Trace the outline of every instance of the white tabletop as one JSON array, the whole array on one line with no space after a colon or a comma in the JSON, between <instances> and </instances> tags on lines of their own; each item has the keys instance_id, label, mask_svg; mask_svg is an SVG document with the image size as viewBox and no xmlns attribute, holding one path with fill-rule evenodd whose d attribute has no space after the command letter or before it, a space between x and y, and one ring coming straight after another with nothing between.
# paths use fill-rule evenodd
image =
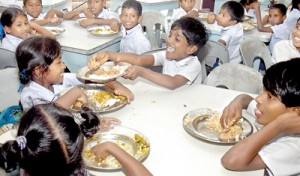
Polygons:
<instances>
[{"instance_id":1,"label":"white tabletop","mask_svg":"<svg viewBox=\"0 0 300 176\"><path fill-rule=\"evenodd\" d=\"M122 121L122 125L132 128L144 134L149 139L151 148L150 154L147 159L142 163L155 175L159 176L174 175L200 175L223 176L263 176L263 170L244 172L240 172L228 171L222 167L220 160L223 155L231 146L217 145L198 140L190 135L184 130L182 122L185 114L192 110L200 108L210 108L218 110L222 110L232 99L240 93L240 92L199 85L185 86L175 90L168 90L152 84L142 79L138 81L131 81L120 78L119 80L135 93L135 100L123 108L115 112L102 115L105 117L117 117ZM98 176L122 176L125 174L121 171L115 172L98 172L92 171L91 174ZM0 143L12 138L12 133L8 132L0 137ZM244 116L249 118L249 114Z\"/></svg>"}]
</instances>

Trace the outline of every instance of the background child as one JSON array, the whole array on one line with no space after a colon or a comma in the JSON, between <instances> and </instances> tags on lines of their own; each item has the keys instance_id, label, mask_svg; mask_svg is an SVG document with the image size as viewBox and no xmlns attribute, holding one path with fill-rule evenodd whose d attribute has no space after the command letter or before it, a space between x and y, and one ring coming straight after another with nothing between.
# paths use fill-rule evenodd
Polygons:
<instances>
[{"instance_id":1,"label":"background child","mask_svg":"<svg viewBox=\"0 0 300 176\"><path fill-rule=\"evenodd\" d=\"M196 3L196 1L194 0L178 0L179 6L179 8L174 10L173 13L171 20L171 24L178 19L184 16L191 17L196 17L194 16L198 15L198 9L194 7Z\"/></svg>"},{"instance_id":2,"label":"background child","mask_svg":"<svg viewBox=\"0 0 300 176\"><path fill-rule=\"evenodd\" d=\"M218 25L223 27L222 30L220 39L218 41L227 47L229 54L230 62L233 63L241 63L242 61L241 56L239 50L239 45L243 38L243 29L241 24L243 16L244 16L244 12L243 8L240 3L233 1L226 1L221 7L219 14L216 16L216 20ZM207 20L211 23L212 22L214 23L215 14L210 14Z\"/></svg>"},{"instance_id":3,"label":"background child","mask_svg":"<svg viewBox=\"0 0 300 176\"><path fill-rule=\"evenodd\" d=\"M1 16L1 22L4 28L6 34L2 41L2 48L4 48L13 51L14 53L16 49L20 42L29 37L37 34L49 37L54 39L56 38L51 32L35 23L29 22L28 23L27 15L20 9L12 7L13 8L8 8L4 11L3 12Z\"/></svg>"},{"instance_id":4,"label":"background child","mask_svg":"<svg viewBox=\"0 0 300 176\"><path fill-rule=\"evenodd\" d=\"M143 32L142 26L139 24L142 20L143 19L142 14L142 7L140 3L138 1L134 0L128 0L124 2L122 6L122 10L120 15L120 19L122 24L121 28L122 34L122 38L120 44L120 51L123 52L129 52L139 54L141 54L151 50L151 46L150 42L145 36Z\"/></svg>"},{"instance_id":5,"label":"background child","mask_svg":"<svg viewBox=\"0 0 300 176\"><path fill-rule=\"evenodd\" d=\"M117 14L111 12L104 8L106 1L107 0L88 0L87 2L88 8L83 8L69 12L64 14L64 19L70 20L71 19L76 19L85 17L86 19L82 20L79 22L81 26L86 27L92 25L98 24L103 25L109 25L112 30L114 31L118 31L120 27Z\"/></svg>"},{"instance_id":6,"label":"background child","mask_svg":"<svg viewBox=\"0 0 300 176\"><path fill-rule=\"evenodd\" d=\"M256 1L258 0L240 0L240 2L244 9L244 15L246 15L254 18L255 21L256 16L254 8L254 3L258 2Z\"/></svg>"},{"instance_id":7,"label":"background child","mask_svg":"<svg viewBox=\"0 0 300 176\"><path fill-rule=\"evenodd\" d=\"M42 11L43 9L42 0L23 0L23 8L27 15L29 21L33 21L36 23L40 25L51 24L59 24L61 21L63 17L64 13L61 11L54 9L49 10L46 14L43 14Z\"/></svg>"},{"instance_id":8,"label":"background child","mask_svg":"<svg viewBox=\"0 0 300 176\"><path fill-rule=\"evenodd\" d=\"M133 64L130 68L127 69L124 78L135 79L140 76L156 84L169 89L175 89L186 84L191 84L197 80L197 82L201 83L201 65L196 55L197 55L199 50L207 41L209 36L203 24L198 20L188 17L183 17L172 23L170 34L166 42L167 49L153 54L154 55L139 55L131 53L120 53L105 51L108 57L104 57L117 62L127 62ZM159 73L143 67L141 66L150 66L153 65L163 65L163 72ZM93 56L92 60L99 55L104 53L98 53Z\"/></svg>"},{"instance_id":9,"label":"background child","mask_svg":"<svg viewBox=\"0 0 300 176\"><path fill-rule=\"evenodd\" d=\"M271 62L273 64L283 61L290 60L291 58L300 57L300 17L297 21L296 27L293 29L292 34L292 39L288 40L282 40L275 44L277 45L274 46Z\"/></svg>"},{"instance_id":10,"label":"background child","mask_svg":"<svg viewBox=\"0 0 300 176\"><path fill-rule=\"evenodd\" d=\"M245 94L240 95L233 100L224 110L221 118L221 122L225 129L232 125L241 118L242 109L248 106L248 110L253 114L255 111L256 121L257 123L264 126L257 132L251 135L234 145L222 158L222 163L224 167L230 170L238 170L240 171L264 169L268 170L268 175L298 175L300 172L299 166L300 162L299 157L299 151L300 135L290 130L290 127L295 127L296 124L289 123L293 122L295 117L299 118L300 110L300 78L299 76L300 58L296 58L291 60L278 63L268 68L263 78L264 91L256 97L255 101L250 102L253 98Z\"/></svg>"},{"instance_id":11,"label":"background child","mask_svg":"<svg viewBox=\"0 0 300 176\"><path fill-rule=\"evenodd\" d=\"M292 30L293 30L300 15L300 0L292 0L292 10L286 18L283 23L272 27L263 27L261 20L260 7L258 2L256 3L255 4L255 9L257 17L257 22L258 30L262 32L269 32L273 33L272 39L273 41L273 37L276 38L275 42L273 42L269 44L271 46L268 48L272 49L277 42L281 40L288 40L290 37Z\"/></svg>"},{"instance_id":12,"label":"background child","mask_svg":"<svg viewBox=\"0 0 300 176\"><path fill-rule=\"evenodd\" d=\"M268 31L273 33L268 47L269 47L270 52L272 53L274 45L279 41L282 40L282 26L279 24L282 24L286 18L286 13L287 9L285 5L281 4L275 4L269 8L269 14L268 18L264 18L264 22L261 21L259 3L255 3L254 8L255 11L258 19L257 22L257 28L259 31L266 32ZM271 24L271 27L264 27L264 24L267 23L267 22Z\"/></svg>"},{"instance_id":13,"label":"background child","mask_svg":"<svg viewBox=\"0 0 300 176\"><path fill-rule=\"evenodd\" d=\"M63 73L66 67L61 58L61 47L58 42L52 39L41 37L32 37L23 41L18 47L16 51L16 57L20 73L20 81L24 86L21 93L21 103L25 111L34 105L52 102L57 103L68 110L74 102L78 101L84 104L87 102L87 98L83 91L75 85L82 84L82 82L77 79L75 73ZM121 95L125 95L129 101L133 100L133 96L132 92L117 81L112 81L106 84L107 86L113 89L116 94ZM67 92L63 95L60 95L61 91L71 86L75 86Z\"/></svg>"},{"instance_id":14,"label":"background child","mask_svg":"<svg viewBox=\"0 0 300 176\"><path fill-rule=\"evenodd\" d=\"M95 114L89 109L85 107L76 116L71 114L70 112L60 107L53 104L45 104L43 105L38 105L30 109L21 119L17 135L16 140L8 141L0 147L1 152L0 157L0 166L7 171L13 170L19 165L21 169L21 175L37 176L38 175L51 176L55 175L60 176L64 176L68 175L73 176L77 175L84 176L88 175L82 156L84 137L89 138L99 130L99 121L97 115ZM99 158L107 153L111 154L121 163L128 175L134 176L139 175L150 176L151 174L141 163L115 144L111 142L106 142L96 146L93 150L94 154Z\"/></svg>"}]
</instances>

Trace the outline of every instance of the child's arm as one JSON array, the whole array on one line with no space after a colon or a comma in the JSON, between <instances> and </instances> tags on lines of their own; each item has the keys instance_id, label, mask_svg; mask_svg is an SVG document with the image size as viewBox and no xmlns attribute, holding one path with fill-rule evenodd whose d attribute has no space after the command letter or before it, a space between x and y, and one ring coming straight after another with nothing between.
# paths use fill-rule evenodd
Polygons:
<instances>
[{"instance_id":1,"label":"child's arm","mask_svg":"<svg viewBox=\"0 0 300 176\"><path fill-rule=\"evenodd\" d=\"M254 6L254 8L256 15L257 23L257 27L258 31L263 32L269 32L273 33L273 30L269 27L265 27L264 28L263 23L261 19L260 4L257 2L255 2L253 6Z\"/></svg>"},{"instance_id":2,"label":"child's arm","mask_svg":"<svg viewBox=\"0 0 300 176\"><path fill-rule=\"evenodd\" d=\"M246 109L247 108L249 104L253 99L252 97L246 94L241 94L236 97L225 107L221 116L221 124L224 129L226 129L231 126L235 124L238 120L239 121L242 116L242 109Z\"/></svg>"},{"instance_id":3,"label":"child's arm","mask_svg":"<svg viewBox=\"0 0 300 176\"><path fill-rule=\"evenodd\" d=\"M56 39L55 35L51 32L39 25L33 22L29 22L29 24L31 28L31 30L34 30L35 31L43 36L50 37L48 38Z\"/></svg>"},{"instance_id":4,"label":"child's arm","mask_svg":"<svg viewBox=\"0 0 300 176\"><path fill-rule=\"evenodd\" d=\"M212 24L215 23L216 19L216 15L212 12L210 12L207 18L207 22L208 24Z\"/></svg>"},{"instance_id":5,"label":"child's arm","mask_svg":"<svg viewBox=\"0 0 300 176\"><path fill-rule=\"evenodd\" d=\"M121 25L120 24L117 19L112 18L112 19L95 18L93 19L89 19L80 21L80 25L84 27L86 27L92 25L106 25L110 26L110 28L114 31L119 31Z\"/></svg>"},{"instance_id":6,"label":"child's arm","mask_svg":"<svg viewBox=\"0 0 300 176\"><path fill-rule=\"evenodd\" d=\"M129 89L119 82L117 81L111 81L104 84L113 90L116 95L122 95L127 97L128 102L130 102L134 100L134 95Z\"/></svg>"},{"instance_id":7,"label":"child's arm","mask_svg":"<svg viewBox=\"0 0 300 176\"><path fill-rule=\"evenodd\" d=\"M55 9L50 9L52 10L49 10L45 16L45 19L57 17L59 18L63 18L64 14L63 12Z\"/></svg>"},{"instance_id":8,"label":"child's arm","mask_svg":"<svg viewBox=\"0 0 300 176\"><path fill-rule=\"evenodd\" d=\"M198 15L198 9L192 9L192 10L184 16L188 17L194 17Z\"/></svg>"},{"instance_id":9,"label":"child's arm","mask_svg":"<svg viewBox=\"0 0 300 176\"><path fill-rule=\"evenodd\" d=\"M167 88L172 90L182 86L186 84L189 80L185 77L181 75L178 75L172 76L160 73L150 70L150 69L135 65L133 65L127 69L125 75L122 77L133 80L137 78L139 76L152 82L163 87Z\"/></svg>"},{"instance_id":10,"label":"child's arm","mask_svg":"<svg viewBox=\"0 0 300 176\"><path fill-rule=\"evenodd\" d=\"M281 115L260 130L244 139L236 144L222 157L221 161L224 167L230 170L239 170L241 171L263 169L266 168L266 164L263 161L258 153L264 145L265 145L280 134L285 133L300 133L300 119L299 112L288 112Z\"/></svg>"},{"instance_id":11,"label":"child's arm","mask_svg":"<svg viewBox=\"0 0 300 176\"><path fill-rule=\"evenodd\" d=\"M67 92L63 95L56 99L54 102L58 104L66 109L70 109L70 107L76 102L74 101L78 101L82 104L86 104L87 102L87 97L85 93L78 87L73 87Z\"/></svg>"},{"instance_id":12,"label":"child's arm","mask_svg":"<svg viewBox=\"0 0 300 176\"><path fill-rule=\"evenodd\" d=\"M64 14L63 17L64 19L68 20L77 19L81 17L79 16L80 14L85 12L87 10L83 8L80 9L74 10ZM87 17L88 19L88 16Z\"/></svg>"},{"instance_id":13,"label":"child's arm","mask_svg":"<svg viewBox=\"0 0 300 176\"><path fill-rule=\"evenodd\" d=\"M109 142L105 142L103 143L102 143L93 147L92 152L93 153L96 155L96 160L100 159L104 159L110 154L114 156L120 163L123 167L125 169L126 175L135 176L152 176L152 175L143 164L142 164L117 145L115 143Z\"/></svg>"}]
</instances>

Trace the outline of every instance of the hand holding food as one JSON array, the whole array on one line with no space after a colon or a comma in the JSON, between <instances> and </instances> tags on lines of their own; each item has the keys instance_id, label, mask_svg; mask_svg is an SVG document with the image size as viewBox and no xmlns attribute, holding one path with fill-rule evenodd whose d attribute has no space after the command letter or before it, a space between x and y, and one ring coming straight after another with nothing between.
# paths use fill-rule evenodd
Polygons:
<instances>
[{"instance_id":1,"label":"hand holding food","mask_svg":"<svg viewBox=\"0 0 300 176\"><path fill-rule=\"evenodd\" d=\"M108 55L105 53L96 53L96 54L92 56L92 58L88 61L87 66L90 70L95 70L97 69L106 62L107 62L108 58Z\"/></svg>"},{"instance_id":2,"label":"hand holding food","mask_svg":"<svg viewBox=\"0 0 300 176\"><path fill-rule=\"evenodd\" d=\"M207 18L207 23L209 24L213 24L215 22L216 18L215 14L212 12L210 12Z\"/></svg>"}]
</instances>

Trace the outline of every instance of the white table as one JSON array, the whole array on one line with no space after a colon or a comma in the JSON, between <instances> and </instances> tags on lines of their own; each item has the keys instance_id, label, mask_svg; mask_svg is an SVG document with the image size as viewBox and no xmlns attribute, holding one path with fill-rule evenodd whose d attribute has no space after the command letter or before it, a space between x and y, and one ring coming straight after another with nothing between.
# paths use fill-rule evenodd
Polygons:
<instances>
[{"instance_id":1,"label":"white table","mask_svg":"<svg viewBox=\"0 0 300 176\"><path fill-rule=\"evenodd\" d=\"M168 10L175 9L179 7L178 2L177 0L138 0L141 4L143 8L143 12L145 10L155 10L159 11L164 10ZM110 0L110 7L111 11L115 11L120 7L121 7L124 1L125 0Z\"/></svg>"},{"instance_id":2,"label":"white table","mask_svg":"<svg viewBox=\"0 0 300 176\"><path fill-rule=\"evenodd\" d=\"M58 27L64 28L66 31L57 36L57 41L61 44L63 53L62 56L63 60L71 72L76 73L81 67L85 66L87 62L93 54L101 50L108 50L119 51L119 45L121 37L119 34L114 35L105 37L101 36L96 36L92 34L85 28L81 27L77 21L63 21Z\"/></svg>"}]
</instances>

